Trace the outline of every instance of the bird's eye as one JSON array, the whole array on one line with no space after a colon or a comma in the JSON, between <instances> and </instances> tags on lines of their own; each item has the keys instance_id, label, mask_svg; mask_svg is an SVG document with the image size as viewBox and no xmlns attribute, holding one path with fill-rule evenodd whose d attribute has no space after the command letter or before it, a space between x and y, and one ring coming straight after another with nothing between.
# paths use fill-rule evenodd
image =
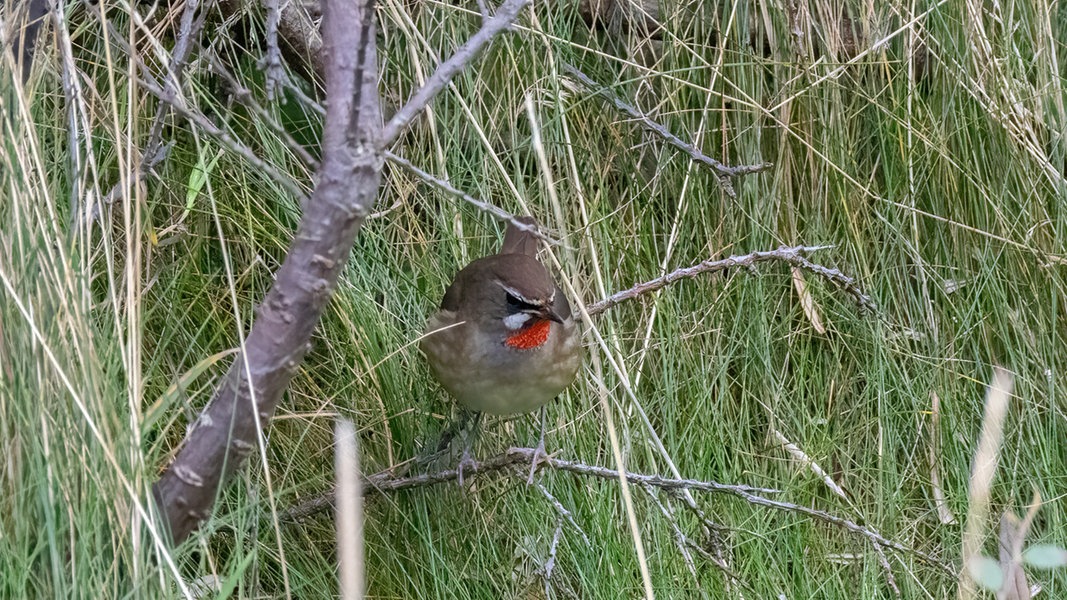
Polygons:
<instances>
[{"instance_id":1,"label":"bird's eye","mask_svg":"<svg viewBox=\"0 0 1067 600\"><path fill-rule=\"evenodd\" d=\"M527 304L516 297L510 293L506 293L506 302L508 307L512 309L521 309Z\"/></svg>"}]
</instances>

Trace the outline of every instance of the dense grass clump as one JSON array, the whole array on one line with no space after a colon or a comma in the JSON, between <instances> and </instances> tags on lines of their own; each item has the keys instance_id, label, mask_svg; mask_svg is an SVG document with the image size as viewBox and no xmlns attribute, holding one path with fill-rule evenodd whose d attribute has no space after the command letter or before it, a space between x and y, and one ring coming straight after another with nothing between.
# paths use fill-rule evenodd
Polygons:
<instances>
[{"instance_id":1,"label":"dense grass clump","mask_svg":"<svg viewBox=\"0 0 1067 600\"><path fill-rule=\"evenodd\" d=\"M661 3L657 30L623 9L590 22L570 2L538 3L436 100L394 151L477 198L541 220L560 243L543 257L585 304L701 260L793 245L830 245L811 260L854 277L878 308L868 312L823 277L776 263L685 281L613 308L585 325L587 360L577 383L549 407L546 447L559 458L615 469L614 435L628 471L779 489L771 498L850 520L900 545L879 553L867 538L809 514L753 505L731 495L667 493L574 474L546 468L529 487L524 473L475 477L466 489L444 484L367 497L366 566L369 596L385 598L640 597L648 581L659 598L894 598L941 598L955 595L971 462L982 420L984 390L997 364L1015 373L989 525L1005 510L1023 511L1036 487L1044 501L1030 539L1063 544L1067 523L1067 351L1067 210L1064 15L1047 4L814 2ZM324 597L337 588L333 523L326 513L292 524L275 513L331 486L333 421L341 415L357 423L365 471L408 474L448 420L453 404L430 375L415 342L454 272L498 246L502 224L392 165L386 167L378 213L366 223L311 351L270 429L266 450L220 498L214 518L182 549L162 553L145 519L147 491L230 362L301 218L294 189L312 189L320 119L317 90L298 76L272 101L265 92L262 14L224 18L212 7L185 70L180 102L229 134L225 139L171 115L160 133L170 152L138 186L135 180L160 102L143 86L144 68L162 79L183 8L107 6L106 27L94 9L70 5L59 33L51 20L26 84L5 49L0 78L0 597L170 597L205 583L238 597ZM382 0L378 10L382 97L389 113L482 24L476 6ZM727 197L713 173L566 78L563 65L572 64L682 139L730 166L774 162L772 169L732 180L737 196ZM537 419L487 420L476 453L482 457L537 441ZM1063 573L1033 572L1048 599L1067 594ZM267 165L254 165L233 146L245 147Z\"/></svg>"}]
</instances>

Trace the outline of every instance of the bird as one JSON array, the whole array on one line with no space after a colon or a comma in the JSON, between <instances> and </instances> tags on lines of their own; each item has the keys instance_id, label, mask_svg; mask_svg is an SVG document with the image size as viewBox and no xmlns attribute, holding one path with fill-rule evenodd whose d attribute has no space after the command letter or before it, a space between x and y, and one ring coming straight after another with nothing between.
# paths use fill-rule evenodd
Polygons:
<instances>
[{"instance_id":1,"label":"bird","mask_svg":"<svg viewBox=\"0 0 1067 600\"><path fill-rule=\"evenodd\" d=\"M582 344L570 306L564 294L543 264L538 259L537 221L531 217L515 217L521 228L509 221L499 252L475 260L460 270L446 290L438 310L428 319L420 345L435 378L463 409L473 412L476 425L483 413L503 416L522 415L541 408L541 435L530 474L531 483L544 443L544 406L555 398L575 380L582 361Z\"/></svg>"}]
</instances>

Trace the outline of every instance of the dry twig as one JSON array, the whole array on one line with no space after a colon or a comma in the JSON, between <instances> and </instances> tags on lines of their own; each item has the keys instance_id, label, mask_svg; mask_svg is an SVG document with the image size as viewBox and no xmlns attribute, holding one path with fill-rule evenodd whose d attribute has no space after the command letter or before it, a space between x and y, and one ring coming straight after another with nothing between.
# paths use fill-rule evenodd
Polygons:
<instances>
[{"instance_id":1,"label":"dry twig","mask_svg":"<svg viewBox=\"0 0 1067 600\"><path fill-rule=\"evenodd\" d=\"M733 256L723 259L710 259L689 267L677 269L661 277L637 285L614 294L587 307L588 312L592 317L603 312L622 302L654 291L681 280L738 267L751 267L762 262L780 261L817 274L825 278L852 296L861 307L873 310L876 306L872 299L861 290L855 280L836 269L831 269L809 261L805 255L826 248L830 246L783 246L775 250L754 252L745 255Z\"/></svg>"},{"instance_id":2,"label":"dry twig","mask_svg":"<svg viewBox=\"0 0 1067 600\"><path fill-rule=\"evenodd\" d=\"M562 519L557 523L550 546L548 558L540 570L543 582L545 597L552 598L550 584L556 562L557 553L562 531Z\"/></svg>"},{"instance_id":3,"label":"dry twig","mask_svg":"<svg viewBox=\"0 0 1067 600\"><path fill-rule=\"evenodd\" d=\"M848 519L814 508L768 498L764 495L777 494L778 490L738 484L724 484L713 481L669 478L626 471L622 473L628 482L637 486L669 490L684 490L723 494L738 498L750 504L806 516L841 528L864 537L874 545L912 556L953 576L957 574L956 568L926 553L885 538L877 531ZM455 468L411 476L395 476L387 471L366 477L363 481L363 494L375 491L382 493L426 487L458 480L459 470ZM532 462L536 450L532 448L511 448L505 452L485 460L465 464L463 470L466 477L495 472L513 473L512 466ZM578 476L617 481L621 475L617 469L561 459L550 456L541 460L542 467ZM334 491L330 490L279 513L281 520L298 521L332 508Z\"/></svg>"},{"instance_id":4,"label":"dry twig","mask_svg":"<svg viewBox=\"0 0 1067 600\"><path fill-rule=\"evenodd\" d=\"M406 159L386 150L384 154L388 161L399 166L424 182L446 194L465 201L481 211L489 213L502 221L508 222L521 230L530 232L536 237L551 245L561 245L559 242L539 231L537 227L532 227L518 219L512 214L494 205L475 198L453 186L445 180L438 178L418 167Z\"/></svg>"},{"instance_id":5,"label":"dry twig","mask_svg":"<svg viewBox=\"0 0 1067 600\"><path fill-rule=\"evenodd\" d=\"M506 0L491 18L485 21L481 29L466 42L458 48L454 55L440 65L437 69L415 93L396 113L384 127L381 139L383 148L388 148L407 127L414 118L447 86L449 82L471 62L489 42L499 34L512 26L520 11L532 0Z\"/></svg>"},{"instance_id":6,"label":"dry twig","mask_svg":"<svg viewBox=\"0 0 1067 600\"><path fill-rule=\"evenodd\" d=\"M377 473L366 477L363 482L364 494L374 490L383 493L425 487L458 480L459 469L447 469L440 471L410 476L395 476L388 472ZM743 493L776 494L779 490L743 485L733 485L697 480L664 478L657 475L645 475L628 472L627 476L631 483L663 489L687 489L706 492L736 494ZM513 448L491 458L465 465L463 469L464 477L509 470L512 465L531 463L534 457L535 448ZM619 474L617 470L541 455L540 464L541 468L549 467L555 470L617 481ZM279 516L286 520L300 520L328 509L333 505L333 491L331 490L290 508Z\"/></svg>"},{"instance_id":7,"label":"dry twig","mask_svg":"<svg viewBox=\"0 0 1067 600\"><path fill-rule=\"evenodd\" d=\"M532 483L553 506L561 519L565 520L578 532L586 546L591 548L592 544L588 536L575 520L572 512L565 507L539 480ZM516 468L521 476L528 476L524 465Z\"/></svg>"},{"instance_id":8,"label":"dry twig","mask_svg":"<svg viewBox=\"0 0 1067 600\"><path fill-rule=\"evenodd\" d=\"M733 199L737 196L729 178L765 171L772 167L773 163L763 163L730 167L717 160L706 155L698 149L670 132L666 127L655 121L636 108L620 99L608 89L599 85L577 68L566 63L562 69L577 82L580 87L605 99L617 109L630 117L647 130L657 135L686 154L693 160L710 168L716 173L717 179L726 194Z\"/></svg>"},{"instance_id":9,"label":"dry twig","mask_svg":"<svg viewBox=\"0 0 1067 600\"><path fill-rule=\"evenodd\" d=\"M109 193L102 198L100 203L85 207L86 211L85 218L91 222L97 218L101 209L121 199L130 187L138 185L156 166L164 161L169 153L170 145L163 142L163 128L172 108L177 108L177 103L162 101L157 108L136 174L136 180L132 182L121 181L113 186ZM158 96L177 97L180 93L184 70L194 47L199 46L198 39L203 27L208 10L201 10L197 13L200 6L199 0L187 0L180 21L176 42L170 57L160 93L152 92ZM139 57L141 53L133 51L128 45L126 55L136 62L146 79L150 80L149 71ZM98 9L94 8L95 13L102 23L111 30L110 34L115 40L123 41L122 37L110 22L102 17Z\"/></svg>"},{"instance_id":10,"label":"dry twig","mask_svg":"<svg viewBox=\"0 0 1067 600\"><path fill-rule=\"evenodd\" d=\"M279 0L263 0L263 4L266 10L265 38L266 50L260 60L259 67L265 72L265 86L268 100L273 100L286 77L286 72L282 65L281 54L278 42L279 26L281 19L281 10Z\"/></svg>"},{"instance_id":11,"label":"dry twig","mask_svg":"<svg viewBox=\"0 0 1067 600\"><path fill-rule=\"evenodd\" d=\"M307 203L307 194L296 181L281 172L265 160L256 155L252 149L242 143L229 132L212 123L209 119L200 112L183 104L177 97L173 96L150 81L144 80L138 82L140 86L147 90L173 109L175 113L183 117L221 145L242 158L288 192L303 205Z\"/></svg>"}]
</instances>

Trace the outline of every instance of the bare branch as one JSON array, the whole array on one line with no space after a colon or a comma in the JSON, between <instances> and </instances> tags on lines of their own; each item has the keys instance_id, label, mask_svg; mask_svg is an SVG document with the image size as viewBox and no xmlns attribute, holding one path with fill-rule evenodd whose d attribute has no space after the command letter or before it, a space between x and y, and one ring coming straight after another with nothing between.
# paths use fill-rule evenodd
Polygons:
<instances>
[{"instance_id":1,"label":"bare branch","mask_svg":"<svg viewBox=\"0 0 1067 600\"><path fill-rule=\"evenodd\" d=\"M266 47L265 54L260 58L259 67L265 72L265 86L268 100L273 101L286 75L282 63L278 40L279 23L281 19L281 11L279 0L262 0L267 14L266 22L265 41Z\"/></svg>"},{"instance_id":2,"label":"bare branch","mask_svg":"<svg viewBox=\"0 0 1067 600\"><path fill-rule=\"evenodd\" d=\"M438 178L416 166L406 159L387 150L383 153L388 161L397 165L438 190L464 201L479 209L513 225L523 231L527 231L548 244L559 246L559 242L539 231L537 227L533 227L519 220L512 214L494 205L477 199L453 186L445 180Z\"/></svg>"},{"instance_id":3,"label":"bare branch","mask_svg":"<svg viewBox=\"0 0 1067 600\"><path fill-rule=\"evenodd\" d=\"M219 127L197 109L186 105L179 94L181 88L174 86L165 86L157 82L147 68L117 30L108 22L112 38L136 63L142 75L137 84L163 103L153 124L159 123L171 109L224 147L241 157L288 192L302 205L306 204L307 194L293 178L282 173L227 131ZM156 134L154 126L150 133L146 151L143 155L139 176L144 177L158 164L164 160L171 144L165 144L152 151L161 136ZM310 166L317 167L319 163L293 140L273 119L264 117L265 112L261 107L257 112L287 144L301 160ZM231 86L239 101L256 109L249 90L239 85L230 73L213 56L211 52L207 54L213 66ZM106 206L121 197L123 189L117 184L104 198L102 202ZM100 207L94 206L88 209L87 218L92 221L97 215ZM315 102L314 106L319 113L325 115L325 110Z\"/></svg>"},{"instance_id":4,"label":"bare branch","mask_svg":"<svg viewBox=\"0 0 1067 600\"><path fill-rule=\"evenodd\" d=\"M383 129L381 143L383 148L389 148L407 127L448 84L459 72L463 70L494 37L509 28L520 12L532 0L506 0L497 11L495 15L484 23L481 29L466 42L447 60L440 65L437 69L404 105L400 108Z\"/></svg>"},{"instance_id":5,"label":"bare branch","mask_svg":"<svg viewBox=\"0 0 1067 600\"><path fill-rule=\"evenodd\" d=\"M149 81L138 81L140 86L154 95L173 109L175 113L183 117L221 145L242 158L288 192L303 205L308 200L305 192L296 181L281 172L265 160L256 155L253 150L239 141L229 132L217 126L199 111L186 106L177 98Z\"/></svg>"},{"instance_id":6,"label":"bare branch","mask_svg":"<svg viewBox=\"0 0 1067 600\"><path fill-rule=\"evenodd\" d=\"M197 12L200 7L199 0L187 0L180 21L177 39L166 68L166 72L161 92L153 95L169 97L179 96L184 71L193 48L198 46L198 39L203 27L208 9ZM116 183L100 203L86 207L86 219L91 222L97 218L102 207L109 205L121 199L129 187L137 185L159 164L168 156L171 145L164 143L162 138L165 123L170 111L177 104L163 100L157 108L136 174L137 180L124 186L124 182ZM131 51L127 46L127 56L136 61L140 70L147 75L149 70L138 57L140 53ZM101 16L98 9L94 9L96 15L112 32L114 39L123 40L111 23Z\"/></svg>"},{"instance_id":7,"label":"bare branch","mask_svg":"<svg viewBox=\"0 0 1067 600\"><path fill-rule=\"evenodd\" d=\"M577 82L579 86L611 103L617 109L633 119L647 130L657 135L686 154L693 160L709 167L716 173L718 181L726 194L732 198L737 197L729 178L760 172L771 168L773 163L763 163L730 167L717 160L706 155L698 149L670 132L666 127L653 120L636 108L619 98L604 86L599 85L577 68L565 63L562 69Z\"/></svg>"},{"instance_id":8,"label":"bare branch","mask_svg":"<svg viewBox=\"0 0 1067 600\"><path fill-rule=\"evenodd\" d=\"M211 65L212 70L222 78L229 87L229 91L235 99L254 113L259 121L265 125L278 136L288 149L306 165L314 169L318 169L320 165L318 160L302 145L294 139L290 133L257 101L251 91L242 84L219 58L215 52L209 49L203 53ZM316 102L320 115L325 116L325 110ZM203 115L199 115L198 122L202 120L210 123Z\"/></svg>"},{"instance_id":9,"label":"bare branch","mask_svg":"<svg viewBox=\"0 0 1067 600\"><path fill-rule=\"evenodd\" d=\"M588 536L575 520L572 512L565 507L540 481L534 481L533 485L538 489L553 506L559 515L560 519L564 519L577 531L588 548L592 548L592 544ZM521 476L526 476L525 471L525 465L521 467L516 467L515 471Z\"/></svg>"},{"instance_id":10,"label":"bare branch","mask_svg":"<svg viewBox=\"0 0 1067 600\"><path fill-rule=\"evenodd\" d=\"M432 174L415 165L405 158L385 149L384 154L387 161L400 167L426 184L445 194L464 201L478 209L513 225L520 230L529 232L549 245L558 246L562 243L548 236L535 227L529 225L516 218L513 214L493 204L480 200L457 188L447 181ZM302 104L316 113L324 114L324 109L320 104L300 92L299 88L289 88ZM291 139L270 117L259 110L261 119L287 139ZM220 64L215 68L228 79L232 78ZM249 107L257 111L253 101L249 100ZM244 90L236 82L232 82L240 90ZM306 163L310 159L304 159ZM376 218L372 214L370 218Z\"/></svg>"},{"instance_id":11,"label":"bare branch","mask_svg":"<svg viewBox=\"0 0 1067 600\"><path fill-rule=\"evenodd\" d=\"M780 493L775 489L691 479L678 479L623 471L623 476L632 484L643 487L667 490L685 490L724 494L739 498L750 504L803 515L831 524L862 536L875 545L913 556L953 577L957 574L956 568L928 554L887 539L875 530L822 510L768 498L763 496ZM363 482L364 496L373 490L383 493L430 486L458 480L459 469L449 469L436 472L405 477L397 477L388 472L379 473L365 478ZM536 448L511 448L503 453L482 461L472 461L464 465L463 472L465 477L494 472L513 473L512 465L529 463L533 460ZM576 475L618 482L620 473L617 469L542 456L541 467ZM334 491L330 490L290 508L279 515L281 519L291 521L303 519L332 508Z\"/></svg>"},{"instance_id":12,"label":"bare branch","mask_svg":"<svg viewBox=\"0 0 1067 600\"><path fill-rule=\"evenodd\" d=\"M276 53L275 46L284 55L286 66L290 67L299 76L318 90L322 90L326 71L326 58L323 52L323 42L316 19L308 10L307 3L297 2L278 2L276 16L268 16L269 20L276 20L277 37L281 44L269 43L273 47L267 52ZM258 14L261 5L260 0L217 0L220 11L225 19L245 19L247 14ZM267 56L263 60L281 65L280 58ZM284 77L276 82L289 88ZM268 11L274 11L274 7L268 7ZM272 24L268 23L267 28L271 28Z\"/></svg>"},{"instance_id":13,"label":"bare branch","mask_svg":"<svg viewBox=\"0 0 1067 600\"><path fill-rule=\"evenodd\" d=\"M174 543L181 543L210 513L220 487L242 466L246 457L263 444L263 434L287 386L308 349L311 336L344 268L359 228L377 198L382 164L378 140L381 118L377 88L377 62L374 0L332 0L325 2L324 29L328 57L327 82L329 104L323 136L323 159L316 187L290 249L257 315L242 351L222 381L210 403L191 426L178 455L153 488L154 497L166 519Z\"/></svg>"},{"instance_id":14,"label":"bare branch","mask_svg":"<svg viewBox=\"0 0 1067 600\"><path fill-rule=\"evenodd\" d=\"M373 490L389 492L430 486L457 480L459 476L459 469L449 469L436 472L405 477L397 477L388 472L379 473L366 477L364 481L364 495ZM664 478L657 475L626 474L632 483L667 489L690 489L700 491L737 494L741 491L764 494L776 494L779 490L743 485L732 485L706 481ZM531 463L534 457L535 448L513 448L491 458L466 464L463 469L464 476L469 476L507 470L513 465ZM619 475L617 470L549 457L545 458L542 453L539 464L558 470L607 479L618 480ZM333 503L333 490L324 494L300 503L286 511L280 517L287 520L299 520L330 508Z\"/></svg>"},{"instance_id":15,"label":"bare branch","mask_svg":"<svg viewBox=\"0 0 1067 600\"><path fill-rule=\"evenodd\" d=\"M738 267L751 267L759 263L775 261L781 261L822 276L838 287L850 294L861 307L874 310L876 306L872 299L861 290L855 280L836 269L832 269L810 262L804 255L830 247L828 246L783 246L775 250L754 252L749 254L716 260L710 259L692 266L678 269L658 278L637 285L612 295L587 307L588 313L594 316L607 310L624 301L655 291L680 280Z\"/></svg>"},{"instance_id":16,"label":"bare branch","mask_svg":"<svg viewBox=\"0 0 1067 600\"><path fill-rule=\"evenodd\" d=\"M548 558L540 570L542 576L545 595L546 599L552 597L550 584L555 566L559 543L562 532L562 519L557 524L550 547Z\"/></svg>"},{"instance_id":17,"label":"bare branch","mask_svg":"<svg viewBox=\"0 0 1067 600\"><path fill-rule=\"evenodd\" d=\"M897 583L891 566L883 548L877 544L871 544L874 550L880 565L886 575L886 581L890 588L894 593L895 597L902 598L901 592Z\"/></svg>"},{"instance_id":18,"label":"bare branch","mask_svg":"<svg viewBox=\"0 0 1067 600\"><path fill-rule=\"evenodd\" d=\"M680 525L671 510L659 499L655 493L647 488L644 488L650 500L660 509L661 513L670 525L673 531L676 545L693 579L694 585L703 595L704 591L700 583L699 576L697 572L695 563L689 549L693 544L689 538L682 530ZM724 568L726 565L714 560L711 562L720 568Z\"/></svg>"}]
</instances>

